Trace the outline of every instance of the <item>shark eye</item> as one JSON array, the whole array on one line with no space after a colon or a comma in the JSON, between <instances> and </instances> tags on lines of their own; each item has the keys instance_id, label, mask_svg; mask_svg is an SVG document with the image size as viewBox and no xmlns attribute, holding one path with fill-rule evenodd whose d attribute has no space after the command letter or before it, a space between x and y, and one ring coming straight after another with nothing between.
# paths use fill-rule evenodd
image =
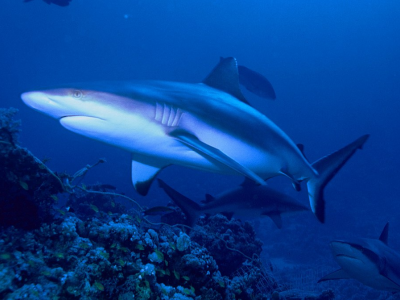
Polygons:
<instances>
[{"instance_id":1,"label":"shark eye","mask_svg":"<svg viewBox=\"0 0 400 300\"><path fill-rule=\"evenodd\" d=\"M73 91L72 96L75 98L82 98L83 94L82 91L78 90L74 90L76 91Z\"/></svg>"}]
</instances>

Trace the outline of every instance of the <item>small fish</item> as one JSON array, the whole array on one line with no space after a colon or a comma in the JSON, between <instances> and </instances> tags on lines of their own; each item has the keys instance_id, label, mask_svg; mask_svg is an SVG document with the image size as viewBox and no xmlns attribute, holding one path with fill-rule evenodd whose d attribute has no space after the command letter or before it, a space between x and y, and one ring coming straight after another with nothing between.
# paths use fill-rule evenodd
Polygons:
<instances>
[{"instance_id":1,"label":"small fish","mask_svg":"<svg viewBox=\"0 0 400 300\"><path fill-rule=\"evenodd\" d=\"M91 203L90 208L97 213L99 212L99 209L96 207L98 206L96 206L92 204Z\"/></svg>"},{"instance_id":2,"label":"small fish","mask_svg":"<svg viewBox=\"0 0 400 300\"><path fill-rule=\"evenodd\" d=\"M28 184L25 182L20 180L19 182L21 187L25 190L29 190Z\"/></svg>"},{"instance_id":3,"label":"small fish","mask_svg":"<svg viewBox=\"0 0 400 300\"><path fill-rule=\"evenodd\" d=\"M174 270L173 269L173 273L176 279L179 280L180 279L180 275L179 272L178 272Z\"/></svg>"},{"instance_id":4,"label":"small fish","mask_svg":"<svg viewBox=\"0 0 400 300\"><path fill-rule=\"evenodd\" d=\"M42 0L46 3L50 5L51 4L53 4L64 7L69 5L69 3L73 0ZM32 0L24 0L24 2L30 2L34 0Z\"/></svg>"},{"instance_id":5,"label":"small fish","mask_svg":"<svg viewBox=\"0 0 400 300\"><path fill-rule=\"evenodd\" d=\"M163 206L157 206L153 207L144 211L143 214L145 216L152 216L163 215L171 212L175 212L175 210L169 207Z\"/></svg>"},{"instance_id":6,"label":"small fish","mask_svg":"<svg viewBox=\"0 0 400 300\"><path fill-rule=\"evenodd\" d=\"M100 282L96 281L95 280L94 286L100 291L104 291L104 287Z\"/></svg>"}]
</instances>

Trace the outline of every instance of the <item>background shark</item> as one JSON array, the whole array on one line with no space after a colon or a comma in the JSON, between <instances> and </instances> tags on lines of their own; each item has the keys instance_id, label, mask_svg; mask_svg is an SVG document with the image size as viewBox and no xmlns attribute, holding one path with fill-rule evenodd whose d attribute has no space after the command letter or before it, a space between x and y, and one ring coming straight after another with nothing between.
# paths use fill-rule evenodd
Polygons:
<instances>
[{"instance_id":1,"label":"background shark","mask_svg":"<svg viewBox=\"0 0 400 300\"><path fill-rule=\"evenodd\" d=\"M274 100L276 99L276 95L272 85L264 76L259 73L252 70L244 66L238 65L239 76L239 80L240 84L244 86L248 90L258 96L262 98Z\"/></svg>"},{"instance_id":2,"label":"background shark","mask_svg":"<svg viewBox=\"0 0 400 300\"><path fill-rule=\"evenodd\" d=\"M342 268L320 279L319 282L323 281L341 279L355 279L366 285L376 289L400 292L400 254L388 246L388 233L389 223L387 223L378 239L370 239L362 238L351 242L337 241L330 242L331 249L335 259Z\"/></svg>"},{"instance_id":3,"label":"background shark","mask_svg":"<svg viewBox=\"0 0 400 300\"><path fill-rule=\"evenodd\" d=\"M64 7L69 5L69 3L73 0L42 0L45 2L50 5L51 4L53 4ZM24 2L30 2L34 0L32 0L24 0Z\"/></svg>"},{"instance_id":4,"label":"background shark","mask_svg":"<svg viewBox=\"0 0 400 300\"><path fill-rule=\"evenodd\" d=\"M240 91L237 63L235 58L225 58L220 62L202 83L195 84L174 82L156 81L101 83L89 85L71 85L67 87L49 90L27 92L21 95L24 102L29 106L59 120L62 126L74 132L124 149L132 153L132 181L139 194L145 195L156 175L165 167L171 164L176 164L213 172L243 175L264 186L264 180L281 174L289 178L298 189L301 181L307 181L310 204L319 221L324 222L325 217L324 187L349 158L366 142L368 135L363 136L335 153L325 157L311 165L296 145L283 131L264 115L249 105Z\"/></svg>"},{"instance_id":5,"label":"background shark","mask_svg":"<svg viewBox=\"0 0 400 300\"><path fill-rule=\"evenodd\" d=\"M272 189L265 185L256 185L253 181L246 179L241 186L224 192L214 197L210 195L206 195L206 204L201 205L189 199L172 188L163 181L158 179L159 185L168 195L182 210L186 215L189 226L194 226L198 219L203 214L215 214L219 213L230 217L234 216L238 218L242 217L253 218L267 216L275 223L278 228L282 228L282 223L281 214L285 213L309 210L306 206L287 195Z\"/></svg>"}]
</instances>

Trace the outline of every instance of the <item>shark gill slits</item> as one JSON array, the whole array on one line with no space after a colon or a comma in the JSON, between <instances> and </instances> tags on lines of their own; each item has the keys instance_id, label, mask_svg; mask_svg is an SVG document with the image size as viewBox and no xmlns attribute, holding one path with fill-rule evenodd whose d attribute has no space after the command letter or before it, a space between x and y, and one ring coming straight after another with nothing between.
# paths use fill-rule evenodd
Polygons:
<instances>
[{"instance_id":1,"label":"shark gill slits","mask_svg":"<svg viewBox=\"0 0 400 300\"><path fill-rule=\"evenodd\" d=\"M179 125L179 122L183 112L178 108L169 105L165 103L161 104L160 103L156 103L155 110L155 120L163 125L170 127L175 127Z\"/></svg>"}]
</instances>

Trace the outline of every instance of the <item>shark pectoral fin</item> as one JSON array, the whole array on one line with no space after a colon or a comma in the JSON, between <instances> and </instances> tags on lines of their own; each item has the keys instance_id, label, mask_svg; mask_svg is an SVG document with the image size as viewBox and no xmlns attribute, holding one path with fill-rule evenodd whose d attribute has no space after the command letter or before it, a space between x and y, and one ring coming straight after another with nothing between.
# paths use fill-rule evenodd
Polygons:
<instances>
[{"instance_id":1,"label":"shark pectoral fin","mask_svg":"<svg viewBox=\"0 0 400 300\"><path fill-rule=\"evenodd\" d=\"M265 215L267 215L267 216L271 218L271 219L280 230L282 227L282 219L280 214L278 213L269 213Z\"/></svg>"},{"instance_id":2,"label":"shark pectoral fin","mask_svg":"<svg viewBox=\"0 0 400 300\"><path fill-rule=\"evenodd\" d=\"M339 269L325 276L318 280L318 283L324 281L332 280L347 279L351 279L351 278L343 269Z\"/></svg>"},{"instance_id":3,"label":"shark pectoral fin","mask_svg":"<svg viewBox=\"0 0 400 300\"><path fill-rule=\"evenodd\" d=\"M195 225L198 219L202 212L202 206L183 195L178 192L168 185L163 181L160 179L158 179L159 186L163 189L170 198L179 206L186 216L187 220L189 226L192 227Z\"/></svg>"},{"instance_id":4,"label":"shark pectoral fin","mask_svg":"<svg viewBox=\"0 0 400 300\"><path fill-rule=\"evenodd\" d=\"M191 134L186 132L182 130L177 130L170 133L170 135L189 147L202 155L213 159L227 166L245 176L253 180L262 185L266 185L265 181L251 170L237 162L222 152L222 151L202 142L196 137Z\"/></svg>"},{"instance_id":5,"label":"shark pectoral fin","mask_svg":"<svg viewBox=\"0 0 400 300\"><path fill-rule=\"evenodd\" d=\"M139 194L144 196L147 194L150 187L153 181L156 176L165 166L160 167L152 166L132 160L132 174L132 182L136 190Z\"/></svg>"}]
</instances>

